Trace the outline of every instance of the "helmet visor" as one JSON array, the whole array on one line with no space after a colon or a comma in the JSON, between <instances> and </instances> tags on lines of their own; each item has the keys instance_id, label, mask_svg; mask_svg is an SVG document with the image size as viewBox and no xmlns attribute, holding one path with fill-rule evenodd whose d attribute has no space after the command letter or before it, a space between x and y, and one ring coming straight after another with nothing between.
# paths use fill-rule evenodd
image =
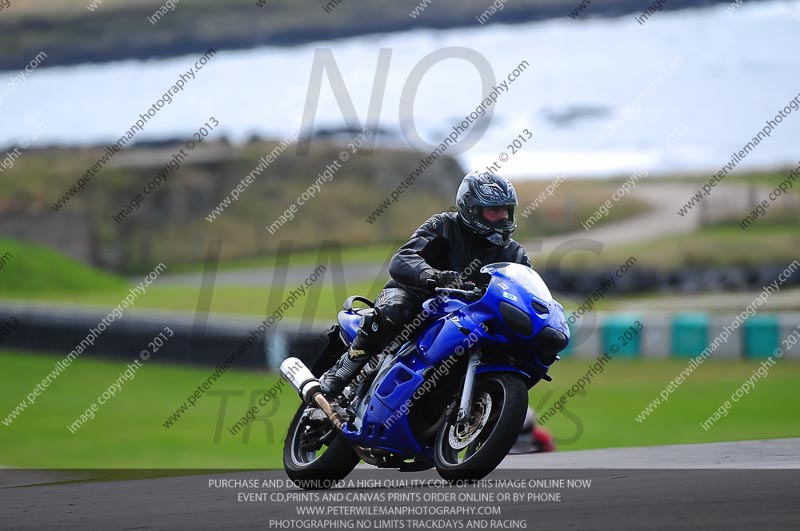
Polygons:
<instances>
[{"instance_id":1,"label":"helmet visor","mask_svg":"<svg viewBox=\"0 0 800 531\"><path fill-rule=\"evenodd\" d=\"M479 210L478 215L482 223L494 229L508 230L515 225L515 204L506 204L504 205L496 205L482 206L478 207Z\"/></svg>"}]
</instances>

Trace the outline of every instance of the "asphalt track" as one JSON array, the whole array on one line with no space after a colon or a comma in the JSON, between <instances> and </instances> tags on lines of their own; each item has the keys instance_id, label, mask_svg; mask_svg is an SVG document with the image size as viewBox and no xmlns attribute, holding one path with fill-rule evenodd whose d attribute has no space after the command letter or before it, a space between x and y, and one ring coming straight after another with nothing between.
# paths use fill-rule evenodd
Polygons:
<instances>
[{"instance_id":1,"label":"asphalt track","mask_svg":"<svg viewBox=\"0 0 800 531\"><path fill-rule=\"evenodd\" d=\"M344 497L373 496L372 501L322 501L322 492L310 493L285 485L286 479L281 471L228 472L121 481L32 484L80 477L81 473L13 470L0 471L0 529L154 530L159 529L444 529L515 528L555 530L688 529L716 530L749 529L800 529L800 439L773 440L602 450L511 456L480 485L444 486L433 471L400 474L360 466L350 477L356 485L344 485L328 491ZM328 511L354 510L426 512L415 516L298 516L299 507L319 506ZM253 488L221 482L225 480L271 480L278 485ZM442 511L500 511L491 516L449 516ZM317 502L296 499L303 496L317 496ZM240 496L253 496L250 501L237 501ZM564 483L577 478L583 485Z\"/></svg>"}]
</instances>

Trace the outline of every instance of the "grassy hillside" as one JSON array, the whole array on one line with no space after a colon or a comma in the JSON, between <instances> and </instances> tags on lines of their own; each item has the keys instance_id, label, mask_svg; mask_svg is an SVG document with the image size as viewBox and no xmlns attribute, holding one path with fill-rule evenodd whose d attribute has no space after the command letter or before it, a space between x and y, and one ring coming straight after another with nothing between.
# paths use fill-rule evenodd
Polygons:
<instances>
[{"instance_id":1,"label":"grassy hillside","mask_svg":"<svg viewBox=\"0 0 800 531\"><path fill-rule=\"evenodd\" d=\"M717 223L703 227L693 233L662 237L641 243L606 247L600 255L585 253L573 253L564 257L565 266L587 268L623 263L629 256L635 256L640 264L663 269L678 269L682 267L701 266L716 266L723 267L735 265L786 265L797 259L800 246L800 220L794 219L760 219L744 231L734 222Z\"/></svg>"},{"instance_id":2,"label":"grassy hillside","mask_svg":"<svg viewBox=\"0 0 800 531\"><path fill-rule=\"evenodd\" d=\"M344 246L356 246L406 238L422 221L420 212L434 213L447 209L464 172L456 161L442 156L394 203L370 223L365 220L418 164L419 154L411 151L384 150L352 156L331 178L316 188L314 196L300 205L297 199L313 185L322 171L340 154L341 147L328 143L315 143L308 155L297 155L291 146L259 174L253 172L259 165L259 159L271 153L276 143L256 141L237 147L222 141L197 147L179 169L170 173L165 183L149 194L142 193L145 186L181 146L143 147L122 151L113 162L56 212L52 207L103 151L98 148L30 151L4 174L6 184L0 191L0 233L48 243L75 257L72 246L92 248L86 259L107 268L130 272L146 271L161 261L170 266L204 261L210 241L221 240L223 258L264 255L278 250L281 241L291 241L294 249L317 248L324 240L337 240ZM293 204L297 210L273 235L266 230ZM232 200L230 194L252 172L256 179ZM114 219L139 193L142 197L138 210L132 206L123 218ZM69 239L54 239L50 235L70 223ZM209 215L227 198L229 202L213 219Z\"/></svg>"},{"instance_id":3,"label":"grassy hillside","mask_svg":"<svg viewBox=\"0 0 800 531\"><path fill-rule=\"evenodd\" d=\"M5 173L7 183L0 191L0 233L26 240L40 241L105 268L130 273L149 271L155 263L165 262L172 271L200 267L206 257L210 241L222 240L222 258L250 266L271 265L282 242L291 242L293 255L308 250L314 255L322 244L348 249L344 258L381 262L431 214L454 209L455 192L465 172L456 161L442 156L378 216L368 220L417 165L420 153L400 150L377 150L352 157L302 205L297 200L339 154L341 147L331 143L315 142L307 156L299 156L290 146L245 188L209 222L210 215L259 164L259 159L274 150L275 142L255 141L239 147L221 141L197 147L178 170L169 174L166 182L149 194L142 194L143 186L155 176L178 148L170 144L125 150L57 212L51 208L99 156L99 148L30 151ZM518 240L577 229L581 223L616 187L602 182L566 181L546 203L527 217L519 216ZM542 192L547 183L517 181L520 211ZM602 222L611 222L649 208L634 198L627 198ZM114 219L139 193L142 197L138 209L132 207L125 217ZM267 228L283 216L285 222L272 233ZM70 225L63 239L52 235ZM296 206L294 214L285 215L289 206ZM80 256L83 248L91 249L87 256Z\"/></svg>"},{"instance_id":4,"label":"grassy hillside","mask_svg":"<svg viewBox=\"0 0 800 531\"><path fill-rule=\"evenodd\" d=\"M522 241L557 234L583 230L581 223L594 214L598 207L614 193L619 185L615 180L606 180L569 178L558 186L552 193L552 197L547 196L547 187L552 181L517 181L514 185L518 194L519 204L518 228L514 235L515 240ZM632 194L620 200L596 226L612 223L647 211L651 206ZM539 197L538 208L524 212Z\"/></svg>"},{"instance_id":5,"label":"grassy hillside","mask_svg":"<svg viewBox=\"0 0 800 531\"><path fill-rule=\"evenodd\" d=\"M126 282L122 279L65 256L48 248L7 239L0 239L0 294L5 296L23 294L27 295L54 294L63 294L71 297L77 294L94 291L126 290Z\"/></svg>"}]
</instances>

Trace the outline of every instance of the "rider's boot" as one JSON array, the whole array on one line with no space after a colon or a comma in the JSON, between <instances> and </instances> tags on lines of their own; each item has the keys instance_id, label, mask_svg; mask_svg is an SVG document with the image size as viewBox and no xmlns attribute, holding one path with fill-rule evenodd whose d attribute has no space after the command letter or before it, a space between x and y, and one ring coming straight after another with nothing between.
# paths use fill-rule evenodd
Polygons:
<instances>
[{"instance_id":1,"label":"rider's boot","mask_svg":"<svg viewBox=\"0 0 800 531\"><path fill-rule=\"evenodd\" d=\"M365 350L356 348L354 343L346 353L342 355L335 365L320 377L320 388L327 397L331 398L340 394L356 374L360 372L370 357Z\"/></svg>"},{"instance_id":2,"label":"rider's boot","mask_svg":"<svg viewBox=\"0 0 800 531\"><path fill-rule=\"evenodd\" d=\"M353 377L359 373L371 356L368 351L375 352L378 348L383 326L380 325L380 313L376 307L371 311L365 312L357 334L347 352L341 356L335 365L320 377L320 386L326 397L332 398L340 394Z\"/></svg>"}]
</instances>

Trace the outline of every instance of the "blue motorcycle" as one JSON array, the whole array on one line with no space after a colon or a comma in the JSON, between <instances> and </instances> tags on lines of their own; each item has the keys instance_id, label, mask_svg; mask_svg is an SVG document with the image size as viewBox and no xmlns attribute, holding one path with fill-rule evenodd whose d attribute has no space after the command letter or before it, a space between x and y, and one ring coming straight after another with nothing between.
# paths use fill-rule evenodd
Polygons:
<instances>
[{"instance_id":1,"label":"blue motorcycle","mask_svg":"<svg viewBox=\"0 0 800 531\"><path fill-rule=\"evenodd\" d=\"M338 345L311 370L296 358L287 358L281 365L281 375L298 391L303 402L290 425L283 449L284 468L290 479L303 488L329 488L348 475L360 460L378 467L410 471L425 470L435 466L440 476L448 480L478 480L493 471L512 448L526 416L529 389L542 379L550 381L547 371L570 340L562 306L554 300L543 280L534 270L516 263L497 263L484 266L480 271L491 276L488 285L479 288L469 283L465 289L435 288L436 296L424 302L416 331L394 351L377 354L338 397L329 401L322 393L317 378L334 363L354 339L364 315L375 311L370 300L356 295L347 299L330 336ZM356 301L366 305L355 309Z\"/></svg>"}]
</instances>

